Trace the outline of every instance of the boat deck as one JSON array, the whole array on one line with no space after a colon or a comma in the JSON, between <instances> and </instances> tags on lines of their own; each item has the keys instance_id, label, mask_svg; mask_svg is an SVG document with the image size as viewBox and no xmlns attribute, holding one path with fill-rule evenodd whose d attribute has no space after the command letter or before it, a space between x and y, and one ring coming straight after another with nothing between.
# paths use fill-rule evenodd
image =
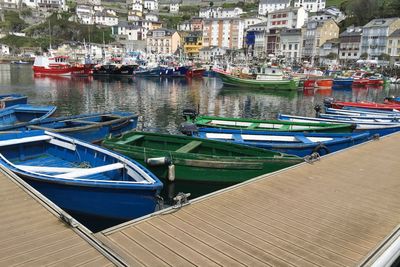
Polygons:
<instances>
[{"instance_id":1,"label":"boat deck","mask_svg":"<svg viewBox=\"0 0 400 267\"><path fill-rule=\"evenodd\" d=\"M390 244L393 240L394 233L399 229L400 217L399 179L400 133L361 145L336 154L332 154L312 164L304 163L286 170L256 178L243 184L194 201L189 205L176 209L171 208L144 219L126 223L96 234L101 241L120 255L132 266L192 266L196 265L209 266L327 266L368 266L380 256L384 249L381 244Z\"/></svg>"},{"instance_id":2,"label":"boat deck","mask_svg":"<svg viewBox=\"0 0 400 267\"><path fill-rule=\"evenodd\" d=\"M108 266L123 265L111 254L99 245L100 243L93 238L88 230L77 224L72 227L60 220L60 213L65 214L53 204L47 200L16 176L0 167L0 246L0 266Z\"/></svg>"}]
</instances>

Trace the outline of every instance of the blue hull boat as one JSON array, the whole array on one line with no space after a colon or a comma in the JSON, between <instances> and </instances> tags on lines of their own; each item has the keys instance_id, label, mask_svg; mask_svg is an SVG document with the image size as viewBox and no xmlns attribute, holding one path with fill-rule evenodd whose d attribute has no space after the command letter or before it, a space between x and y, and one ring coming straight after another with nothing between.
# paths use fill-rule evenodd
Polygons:
<instances>
[{"instance_id":1,"label":"blue hull boat","mask_svg":"<svg viewBox=\"0 0 400 267\"><path fill-rule=\"evenodd\" d=\"M1 95L0 96L0 109L2 109L10 107L16 105L23 104L27 104L27 96L25 96L21 94L3 94Z\"/></svg>"},{"instance_id":2,"label":"blue hull boat","mask_svg":"<svg viewBox=\"0 0 400 267\"><path fill-rule=\"evenodd\" d=\"M132 113L126 112L112 112L108 113L98 113L64 117L50 118L25 123L24 125L19 125L19 127L0 127L0 131L11 130L24 130L39 129L62 134L88 142L95 143L101 142L105 138L110 136L117 136L136 128L138 117Z\"/></svg>"},{"instance_id":3,"label":"blue hull boat","mask_svg":"<svg viewBox=\"0 0 400 267\"><path fill-rule=\"evenodd\" d=\"M0 135L0 163L15 173L61 208L70 212L101 218L107 218L120 221L133 219L154 212L157 204L157 197L163 185L152 173L136 162L109 150L75 139L45 131L37 130L18 133Z\"/></svg>"},{"instance_id":4,"label":"blue hull boat","mask_svg":"<svg viewBox=\"0 0 400 267\"><path fill-rule=\"evenodd\" d=\"M354 120L350 122L355 125L355 131L368 131L372 135L377 135L382 136L390 134L396 132L400 131L400 123L396 122L366 122L358 120ZM305 117L288 115L278 114L278 120L284 121L299 122L331 123L349 123L349 120L329 119L319 118Z\"/></svg>"},{"instance_id":5,"label":"blue hull boat","mask_svg":"<svg viewBox=\"0 0 400 267\"><path fill-rule=\"evenodd\" d=\"M155 68L144 69L140 69L136 71L134 71L133 75L140 77L160 77L161 75L161 71L160 67L153 67Z\"/></svg>"},{"instance_id":6,"label":"blue hull boat","mask_svg":"<svg viewBox=\"0 0 400 267\"><path fill-rule=\"evenodd\" d=\"M339 114L319 114L318 116L319 118L328 119L341 120L345 120L349 122L350 123L364 122L373 123L377 122L384 123L392 123L390 122L396 123L400 123L400 118L392 117L383 117L375 116L377 117L359 116L355 116Z\"/></svg>"},{"instance_id":7,"label":"blue hull boat","mask_svg":"<svg viewBox=\"0 0 400 267\"><path fill-rule=\"evenodd\" d=\"M31 121L38 120L38 121L46 118L50 116L55 112L56 108L55 106L35 106L25 104L27 105L17 105L6 108L0 111L0 127L4 126L8 126L12 125L17 126L21 123L29 122Z\"/></svg>"},{"instance_id":8,"label":"blue hull boat","mask_svg":"<svg viewBox=\"0 0 400 267\"><path fill-rule=\"evenodd\" d=\"M355 107L345 106L341 109L345 110L360 111L368 112L379 113L388 114L399 115L400 113L400 111L395 109L393 110L385 110L373 109L365 108Z\"/></svg>"},{"instance_id":9,"label":"blue hull boat","mask_svg":"<svg viewBox=\"0 0 400 267\"><path fill-rule=\"evenodd\" d=\"M248 130L234 130L228 129L202 128L196 133L193 134L198 137L220 141L224 141L267 149L295 155L303 157L316 152L320 155L324 155L362 143L370 139L370 135L368 132L356 133L310 133L288 132L264 132Z\"/></svg>"},{"instance_id":10,"label":"blue hull boat","mask_svg":"<svg viewBox=\"0 0 400 267\"><path fill-rule=\"evenodd\" d=\"M330 108L325 108L325 113L330 114L344 115L354 117L378 118L400 118L400 112L385 111L383 112L377 112L374 110L369 111L361 110L340 109Z\"/></svg>"},{"instance_id":11,"label":"blue hull boat","mask_svg":"<svg viewBox=\"0 0 400 267\"><path fill-rule=\"evenodd\" d=\"M342 87L351 87L353 83L353 78L335 78L333 81L333 86Z\"/></svg>"}]
</instances>

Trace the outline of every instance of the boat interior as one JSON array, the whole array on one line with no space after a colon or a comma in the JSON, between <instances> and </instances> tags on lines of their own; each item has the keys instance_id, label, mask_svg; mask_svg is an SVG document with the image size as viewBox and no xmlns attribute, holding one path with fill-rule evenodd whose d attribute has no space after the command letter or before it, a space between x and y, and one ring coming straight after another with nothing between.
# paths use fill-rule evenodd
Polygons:
<instances>
[{"instance_id":1,"label":"boat interior","mask_svg":"<svg viewBox=\"0 0 400 267\"><path fill-rule=\"evenodd\" d=\"M47 114L52 110L48 109L39 109L31 110L19 107L15 107L17 108L11 108L2 112L2 116L0 116L0 124L3 125L10 125L22 122L27 122L36 119L38 119Z\"/></svg>"},{"instance_id":2,"label":"boat interior","mask_svg":"<svg viewBox=\"0 0 400 267\"><path fill-rule=\"evenodd\" d=\"M128 181L139 182L144 181L144 178L134 170L128 167L113 156L101 152L88 147L52 137L53 136L45 135L39 135L0 141L0 157L9 164L16 168L28 173L45 176L52 178L78 179L103 181Z\"/></svg>"}]
</instances>

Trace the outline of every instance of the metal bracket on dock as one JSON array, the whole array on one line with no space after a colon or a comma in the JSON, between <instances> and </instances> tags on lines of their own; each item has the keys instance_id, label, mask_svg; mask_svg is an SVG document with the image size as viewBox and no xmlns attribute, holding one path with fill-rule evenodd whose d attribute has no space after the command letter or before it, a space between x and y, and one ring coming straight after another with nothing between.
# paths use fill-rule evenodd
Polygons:
<instances>
[{"instance_id":1,"label":"metal bracket on dock","mask_svg":"<svg viewBox=\"0 0 400 267\"><path fill-rule=\"evenodd\" d=\"M59 216L60 216L60 220L72 227L74 228L78 227L78 223L77 222L73 217L68 214L64 213L60 213Z\"/></svg>"},{"instance_id":2,"label":"metal bracket on dock","mask_svg":"<svg viewBox=\"0 0 400 267\"><path fill-rule=\"evenodd\" d=\"M308 155L304 157L305 162L309 163L310 164L314 163L315 162L320 160L320 156L319 153L315 152L314 152L310 155Z\"/></svg>"},{"instance_id":3,"label":"metal bracket on dock","mask_svg":"<svg viewBox=\"0 0 400 267\"><path fill-rule=\"evenodd\" d=\"M179 192L173 199L175 203L173 207L174 208L181 208L183 206L190 204L188 200L191 194L190 193L186 193L186 194L182 192Z\"/></svg>"}]
</instances>

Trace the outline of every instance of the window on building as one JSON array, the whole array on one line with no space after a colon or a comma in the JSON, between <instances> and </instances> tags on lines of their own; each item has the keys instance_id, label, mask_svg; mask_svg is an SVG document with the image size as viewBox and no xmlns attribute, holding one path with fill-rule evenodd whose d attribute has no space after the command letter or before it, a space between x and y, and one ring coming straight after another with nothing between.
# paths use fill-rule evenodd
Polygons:
<instances>
[{"instance_id":1,"label":"window on building","mask_svg":"<svg viewBox=\"0 0 400 267\"><path fill-rule=\"evenodd\" d=\"M345 56L345 53L343 51L342 56Z\"/></svg>"},{"instance_id":2,"label":"window on building","mask_svg":"<svg viewBox=\"0 0 400 267\"><path fill-rule=\"evenodd\" d=\"M276 15L273 15L272 18L276 18Z\"/></svg>"},{"instance_id":3,"label":"window on building","mask_svg":"<svg viewBox=\"0 0 400 267\"><path fill-rule=\"evenodd\" d=\"M293 49L298 50L298 44L295 44L295 48Z\"/></svg>"},{"instance_id":4,"label":"window on building","mask_svg":"<svg viewBox=\"0 0 400 267\"><path fill-rule=\"evenodd\" d=\"M351 53L348 53L348 56L351 56Z\"/></svg>"},{"instance_id":5,"label":"window on building","mask_svg":"<svg viewBox=\"0 0 400 267\"><path fill-rule=\"evenodd\" d=\"M286 46L287 45L283 44L283 50L286 50Z\"/></svg>"},{"instance_id":6,"label":"window on building","mask_svg":"<svg viewBox=\"0 0 400 267\"><path fill-rule=\"evenodd\" d=\"M289 44L289 50L292 50L292 44Z\"/></svg>"},{"instance_id":7,"label":"window on building","mask_svg":"<svg viewBox=\"0 0 400 267\"><path fill-rule=\"evenodd\" d=\"M388 54L391 54L391 48L388 49Z\"/></svg>"}]
</instances>

